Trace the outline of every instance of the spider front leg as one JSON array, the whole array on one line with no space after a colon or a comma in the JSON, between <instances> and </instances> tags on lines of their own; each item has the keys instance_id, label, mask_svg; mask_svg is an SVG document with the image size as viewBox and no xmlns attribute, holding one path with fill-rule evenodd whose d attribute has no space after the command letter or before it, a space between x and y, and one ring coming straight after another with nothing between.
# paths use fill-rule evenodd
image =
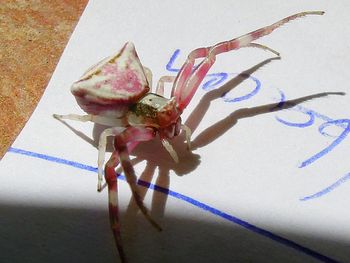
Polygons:
<instances>
[{"instance_id":1,"label":"spider front leg","mask_svg":"<svg viewBox=\"0 0 350 263\"><path fill-rule=\"evenodd\" d=\"M97 191L100 192L104 187L102 186L103 176L103 166L105 161L105 157L107 142L107 138L110 136L116 136L120 134L122 128L114 127L110 128L108 128L103 131L100 135L99 139L98 152L98 180ZM105 167L107 167L108 162L110 166L110 164L111 158L110 160L107 162ZM117 166L119 162L113 162L114 165ZM114 156L112 155L111 159L112 158Z\"/></svg>"},{"instance_id":2,"label":"spider front leg","mask_svg":"<svg viewBox=\"0 0 350 263\"><path fill-rule=\"evenodd\" d=\"M143 69L146 76L147 81L149 85L149 87L152 87L152 71L148 68L144 66L143 65Z\"/></svg>"},{"instance_id":3,"label":"spider front leg","mask_svg":"<svg viewBox=\"0 0 350 263\"><path fill-rule=\"evenodd\" d=\"M108 187L108 203L109 213L110 225L114 238L119 255L122 262L126 262L126 258L122 243L121 235L120 230L121 229L120 224L119 218L118 195L118 185L117 176L115 170L116 166L118 165L119 161L118 155L116 151L114 151L105 166L105 179L107 183Z\"/></svg>"},{"instance_id":4,"label":"spider front leg","mask_svg":"<svg viewBox=\"0 0 350 263\"><path fill-rule=\"evenodd\" d=\"M124 127L128 124L127 123L125 119L112 118L96 115L88 114L84 115L72 114L63 115L53 114L53 117L61 121L66 120L71 120L83 122L88 122L88 121L99 124L114 127Z\"/></svg>"},{"instance_id":5,"label":"spider front leg","mask_svg":"<svg viewBox=\"0 0 350 263\"><path fill-rule=\"evenodd\" d=\"M264 45L256 43L250 43L247 45L243 47L247 47L260 48L266 51L269 51L274 54L278 57L280 57L280 53L277 51Z\"/></svg>"},{"instance_id":6,"label":"spider front leg","mask_svg":"<svg viewBox=\"0 0 350 263\"><path fill-rule=\"evenodd\" d=\"M150 216L147 208L144 206L143 201L138 192L137 179L136 175L130 160L128 151L127 144L137 141L148 141L154 138L156 134L152 128L136 127L129 127L119 135L115 137L114 144L115 150L118 152L121 165L125 174L126 179L129 185L136 203L139 207L141 211L148 220L153 226L159 230L161 230L161 228Z\"/></svg>"},{"instance_id":7,"label":"spider front leg","mask_svg":"<svg viewBox=\"0 0 350 263\"><path fill-rule=\"evenodd\" d=\"M112 128L108 128L103 131L100 135L98 149L99 153L98 154L98 178L97 191L101 192L103 188L102 184L103 172L103 167L105 159L105 155L107 140L107 136L113 136L118 135L121 131L128 123L123 119L110 118L102 116L94 115L91 114L83 115L72 114L64 115L53 114L53 117L59 120L71 120L85 122L90 121L99 124L108 126L112 126Z\"/></svg>"},{"instance_id":8,"label":"spider front leg","mask_svg":"<svg viewBox=\"0 0 350 263\"><path fill-rule=\"evenodd\" d=\"M230 41L227 41L216 45L211 47L199 48L192 51L189 55L186 61L180 70L174 81L172 89L172 95L174 94L179 104L181 110L183 110L189 103L196 91L202 81L211 67L215 63L216 56L214 52L218 45L226 44ZM279 52L276 51L264 45L256 43L248 43L241 47L249 47L260 48L266 51L269 51L273 53L278 56L280 56ZM197 68L193 70L195 60L200 58L204 58Z\"/></svg>"},{"instance_id":9,"label":"spider front leg","mask_svg":"<svg viewBox=\"0 0 350 263\"><path fill-rule=\"evenodd\" d=\"M156 90L156 94L161 95L159 96L164 96L164 84L167 83L173 83L175 80L175 76L162 76L159 80L157 84ZM172 97L174 92L174 88L172 88L171 93L171 97Z\"/></svg>"},{"instance_id":10,"label":"spider front leg","mask_svg":"<svg viewBox=\"0 0 350 263\"><path fill-rule=\"evenodd\" d=\"M174 93L180 109L184 110L191 100L200 84L207 73L216 60L216 55L238 49L240 48L249 46L262 48L278 54L279 53L263 45L252 43L254 41L270 33L284 24L294 19L308 15L323 15L324 11L312 11L308 12L304 12L293 15L280 20L273 24L259 29L234 39L222 42L210 47L196 49L191 52L184 64L181 68L175 80L173 89L176 91ZM194 61L199 58L204 58L194 70L193 71Z\"/></svg>"},{"instance_id":11,"label":"spider front leg","mask_svg":"<svg viewBox=\"0 0 350 263\"><path fill-rule=\"evenodd\" d=\"M116 245L120 255L122 262L125 262L125 257L120 232L119 212L118 205L118 198L117 179L115 171L116 166L120 163L123 169L127 181L131 189L134 200L148 221L157 229L161 232L161 227L153 220L143 202L142 198L139 193L137 185L137 178L129 157L129 153L139 142L151 140L155 137L154 129L141 127L128 127L122 132L116 135L115 134L114 145L115 149L105 167L105 179L108 186L109 204L110 222L112 231L115 238Z\"/></svg>"}]
</instances>

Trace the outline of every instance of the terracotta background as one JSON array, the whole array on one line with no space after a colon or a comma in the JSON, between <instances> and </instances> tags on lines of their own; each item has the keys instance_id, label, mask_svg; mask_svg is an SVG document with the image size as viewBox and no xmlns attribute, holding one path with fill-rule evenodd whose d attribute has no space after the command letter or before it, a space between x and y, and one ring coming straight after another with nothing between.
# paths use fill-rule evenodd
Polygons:
<instances>
[{"instance_id":1,"label":"terracotta background","mask_svg":"<svg viewBox=\"0 0 350 263\"><path fill-rule=\"evenodd\" d=\"M0 116L0 159L12 143L23 127L35 108L51 76L75 26L86 5L89 0L52 0L48 1L42 0L0 0Z\"/></svg>"}]
</instances>

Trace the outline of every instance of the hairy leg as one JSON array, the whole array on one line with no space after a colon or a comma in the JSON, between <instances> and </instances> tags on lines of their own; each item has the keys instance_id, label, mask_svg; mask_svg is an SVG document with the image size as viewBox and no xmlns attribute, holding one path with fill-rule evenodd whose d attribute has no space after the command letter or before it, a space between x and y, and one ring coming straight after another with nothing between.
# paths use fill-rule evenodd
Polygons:
<instances>
[{"instance_id":1,"label":"hairy leg","mask_svg":"<svg viewBox=\"0 0 350 263\"><path fill-rule=\"evenodd\" d=\"M173 83L175 79L175 76L163 76L159 79L156 89L156 94L161 95L159 96L164 96L164 83ZM173 95L174 90L172 89L171 94L171 98Z\"/></svg>"},{"instance_id":2,"label":"hairy leg","mask_svg":"<svg viewBox=\"0 0 350 263\"><path fill-rule=\"evenodd\" d=\"M110 118L102 116L94 115L91 114L83 115L72 114L64 115L53 114L53 117L59 120L71 120L83 122L88 122L88 121L99 124L114 127L125 127L127 123L125 119Z\"/></svg>"},{"instance_id":3,"label":"hairy leg","mask_svg":"<svg viewBox=\"0 0 350 263\"><path fill-rule=\"evenodd\" d=\"M264 27L228 41L221 42L213 46L205 48L199 48L192 51L185 62L177 76L174 83L175 94L180 108L182 110L187 107L201 82L215 61L216 55L243 47L249 46L253 41L271 33L273 31L284 24L294 19L308 15L321 15L325 12L317 11L313 11L309 12L303 12L285 18L269 26ZM194 71L193 69L194 63L196 58L200 58L204 58ZM256 48L258 44L254 44Z\"/></svg>"},{"instance_id":4,"label":"hairy leg","mask_svg":"<svg viewBox=\"0 0 350 263\"><path fill-rule=\"evenodd\" d=\"M111 227L115 240L122 262L126 262L125 254L123 249L120 231L120 226L118 202L117 176L115 170L116 166L120 163L122 167L128 184L129 184L134 200L146 218L156 229L161 230L161 228L151 217L143 202L143 200L139 193L137 185L137 178L129 157L129 153L139 142L151 140L155 137L155 133L153 129L141 127L129 127L120 133L115 135L114 144L115 149L105 166L105 178L108 188L110 221Z\"/></svg>"}]
</instances>

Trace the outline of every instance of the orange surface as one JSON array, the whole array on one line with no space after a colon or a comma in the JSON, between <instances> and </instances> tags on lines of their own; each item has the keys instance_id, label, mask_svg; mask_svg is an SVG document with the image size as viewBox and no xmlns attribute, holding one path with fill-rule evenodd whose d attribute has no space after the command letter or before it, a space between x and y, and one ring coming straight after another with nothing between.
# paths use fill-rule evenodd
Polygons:
<instances>
[{"instance_id":1,"label":"orange surface","mask_svg":"<svg viewBox=\"0 0 350 263\"><path fill-rule=\"evenodd\" d=\"M42 0L0 0L0 116L0 159L12 143L23 127L35 108L50 78L61 55L76 24L88 1L89 0L52 0L48 1Z\"/></svg>"}]
</instances>

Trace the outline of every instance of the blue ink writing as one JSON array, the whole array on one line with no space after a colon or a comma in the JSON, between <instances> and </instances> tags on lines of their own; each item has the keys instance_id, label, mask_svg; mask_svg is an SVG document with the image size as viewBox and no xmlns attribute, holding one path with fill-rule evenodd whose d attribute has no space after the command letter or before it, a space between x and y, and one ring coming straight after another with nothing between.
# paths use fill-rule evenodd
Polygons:
<instances>
[{"instance_id":1,"label":"blue ink writing","mask_svg":"<svg viewBox=\"0 0 350 263\"><path fill-rule=\"evenodd\" d=\"M228 74L223 72L221 73L208 74L205 76L211 78L203 84L202 87L205 91L209 91L214 89L220 85L220 84L225 82L228 78Z\"/></svg>"},{"instance_id":2,"label":"blue ink writing","mask_svg":"<svg viewBox=\"0 0 350 263\"><path fill-rule=\"evenodd\" d=\"M311 195L300 198L300 201L307 201L316 198L318 198L324 195L329 193L344 183L348 180L350 179L350 173L349 173L344 176L331 185L316 193Z\"/></svg>"},{"instance_id":3,"label":"blue ink writing","mask_svg":"<svg viewBox=\"0 0 350 263\"><path fill-rule=\"evenodd\" d=\"M291 127L304 128L308 127L314 124L315 120L315 116L326 121L319 128L319 132L324 136L328 136L330 135L323 130L330 125L335 125L344 129L342 133L327 147L311 157L303 161L299 167L302 168L311 164L327 154L337 146L341 142L345 139L350 131L350 120L347 119L333 120L330 118L320 114L308 109L302 107L298 105L297 107L293 107L292 110L302 113L308 116L308 120L304 122L298 123L300 122L290 122L283 119L277 116L276 117L277 121L283 124ZM279 105L282 108L285 102L285 96L281 90L280 93L281 97Z\"/></svg>"},{"instance_id":4,"label":"blue ink writing","mask_svg":"<svg viewBox=\"0 0 350 263\"><path fill-rule=\"evenodd\" d=\"M312 163L323 156L328 153L332 150L342 141L346 138L350 131L350 120L348 119L338 119L340 120L335 120L327 122L321 125L319 128L320 133L322 134L323 129L330 125L346 124L347 125L343 132L328 146L324 149L303 162L300 166L300 168L304 167Z\"/></svg>"},{"instance_id":5,"label":"blue ink writing","mask_svg":"<svg viewBox=\"0 0 350 263\"><path fill-rule=\"evenodd\" d=\"M166 69L171 72L175 72L175 73L179 72L180 69L174 68L173 69L173 65L175 61L179 55L180 54L180 50L178 49L176 49L173 54L170 58L169 62L166 65Z\"/></svg>"},{"instance_id":6,"label":"blue ink writing","mask_svg":"<svg viewBox=\"0 0 350 263\"><path fill-rule=\"evenodd\" d=\"M224 93L222 97L225 102L231 102L229 103L237 102L250 99L251 98L257 94L260 91L261 87L261 82L256 78L249 75L250 76L248 76L244 74L239 74L239 76L241 76L245 78L247 78L247 77L255 82L255 88L249 93L245 95L239 97L233 98L229 98L227 95L227 93Z\"/></svg>"}]
</instances>

